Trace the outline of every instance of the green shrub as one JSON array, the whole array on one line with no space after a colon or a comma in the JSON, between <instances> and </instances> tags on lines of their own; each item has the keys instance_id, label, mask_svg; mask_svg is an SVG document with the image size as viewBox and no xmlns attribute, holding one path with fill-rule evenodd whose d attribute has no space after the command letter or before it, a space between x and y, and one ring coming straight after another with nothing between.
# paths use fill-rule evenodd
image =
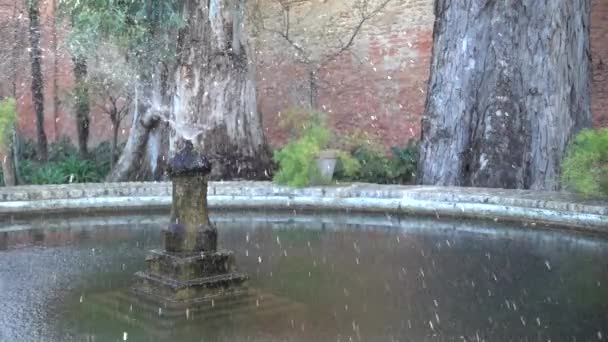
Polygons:
<instances>
[{"instance_id":1,"label":"green shrub","mask_svg":"<svg viewBox=\"0 0 608 342\"><path fill-rule=\"evenodd\" d=\"M390 183L391 173L390 166L391 168L391 162L380 149L370 145L363 145L356 149L352 156L359 161L360 167L359 171L353 177L349 177L346 175L352 181L374 183L382 184L385 183Z\"/></svg>"},{"instance_id":2,"label":"green shrub","mask_svg":"<svg viewBox=\"0 0 608 342\"><path fill-rule=\"evenodd\" d=\"M601 194L608 195L608 128L597 130L584 130L578 134L568 147L565 157L562 164L562 183L565 188L588 196Z\"/></svg>"},{"instance_id":3,"label":"green shrub","mask_svg":"<svg viewBox=\"0 0 608 342\"><path fill-rule=\"evenodd\" d=\"M83 183L88 182L102 182L110 171L109 148L102 144L95 149L91 155L94 159L90 160L86 159L80 159L77 149L67 138L63 138L49 147L49 163L41 163L35 160L35 154L30 154L27 146L32 145L28 142L25 143L26 149L21 151L20 155L31 157L26 159L20 159L19 166L19 173L22 181L26 184L34 184L38 185L49 184Z\"/></svg>"},{"instance_id":4,"label":"green shrub","mask_svg":"<svg viewBox=\"0 0 608 342\"><path fill-rule=\"evenodd\" d=\"M390 174L392 182L402 184L410 183L414 180L417 168L418 152L418 147L417 142L411 140L405 148L394 147L392 148L393 158L391 159Z\"/></svg>"},{"instance_id":5,"label":"green shrub","mask_svg":"<svg viewBox=\"0 0 608 342\"><path fill-rule=\"evenodd\" d=\"M28 183L37 185L54 184L62 184L67 183L66 176L62 173L60 169L53 164L48 164L44 166L37 169L32 173Z\"/></svg>"},{"instance_id":6,"label":"green shrub","mask_svg":"<svg viewBox=\"0 0 608 342\"><path fill-rule=\"evenodd\" d=\"M4 145L8 143L9 135L14 126L16 119L16 100L12 98L8 98L0 102L0 145Z\"/></svg>"},{"instance_id":7,"label":"green shrub","mask_svg":"<svg viewBox=\"0 0 608 342\"><path fill-rule=\"evenodd\" d=\"M418 152L417 145L411 141L405 148L392 147L392 158L387 157L383 151L377 146L373 144L364 144L356 148L352 154L359 166L355 172L347 173L341 164L337 170L336 179L344 181L350 181L383 184L406 184L412 182L416 169Z\"/></svg>"},{"instance_id":8,"label":"green shrub","mask_svg":"<svg viewBox=\"0 0 608 342\"><path fill-rule=\"evenodd\" d=\"M330 133L328 129L319 125L313 125L305 129L301 137L289 143L283 148L275 152L273 158L275 162L279 164L279 170L275 174L273 179L278 183L296 187L301 187L309 185L314 182L318 182L321 178L320 171L316 163L316 158L319 153L328 143L330 139Z\"/></svg>"},{"instance_id":9,"label":"green shrub","mask_svg":"<svg viewBox=\"0 0 608 342\"><path fill-rule=\"evenodd\" d=\"M68 137L63 136L55 142L49 145L49 161L58 162L66 159L78 154L78 150Z\"/></svg>"},{"instance_id":10,"label":"green shrub","mask_svg":"<svg viewBox=\"0 0 608 342\"><path fill-rule=\"evenodd\" d=\"M18 154L19 160L35 160L36 158L36 146L34 141L32 140L23 140L18 138Z\"/></svg>"},{"instance_id":11,"label":"green shrub","mask_svg":"<svg viewBox=\"0 0 608 342\"><path fill-rule=\"evenodd\" d=\"M80 159L75 156L71 156L66 159L56 164L56 167L68 183L75 183L98 182L103 181L105 174L105 170L90 160L84 160Z\"/></svg>"}]
</instances>

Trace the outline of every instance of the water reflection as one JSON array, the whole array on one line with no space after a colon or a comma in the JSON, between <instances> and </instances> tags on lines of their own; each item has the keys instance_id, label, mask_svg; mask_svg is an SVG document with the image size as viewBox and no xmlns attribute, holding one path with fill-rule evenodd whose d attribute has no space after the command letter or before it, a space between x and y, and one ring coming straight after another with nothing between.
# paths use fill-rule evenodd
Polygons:
<instances>
[{"instance_id":1,"label":"water reflection","mask_svg":"<svg viewBox=\"0 0 608 342\"><path fill-rule=\"evenodd\" d=\"M137 228L133 223L121 224L116 218L113 225L87 229L90 238L70 240L67 246L12 249L0 253L0 300L6 304L0 310L0 335L10 340L74 340L117 341L127 336L129 341L336 341L535 340L586 341L605 336L608 323L608 244L604 241L579 235L567 235L550 231L525 231L517 227L502 227L481 223L435 221L383 216L300 216L286 215L246 216L213 216L220 233L220 245L235 251L239 267L251 276L251 290L240 297L203 303L201 307L170 310L133 298L128 290L133 281L133 273L143 266L143 257L148 249L160 246L160 228L166 224L162 219ZM23 234L23 230L4 233L9 236ZM46 229L43 236L54 236L51 229Z\"/></svg>"}]
</instances>

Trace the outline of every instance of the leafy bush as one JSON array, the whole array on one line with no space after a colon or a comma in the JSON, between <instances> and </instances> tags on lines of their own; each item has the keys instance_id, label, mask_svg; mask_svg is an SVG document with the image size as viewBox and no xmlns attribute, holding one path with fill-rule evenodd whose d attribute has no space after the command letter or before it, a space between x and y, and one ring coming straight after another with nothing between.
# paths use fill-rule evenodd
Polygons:
<instances>
[{"instance_id":1,"label":"leafy bush","mask_svg":"<svg viewBox=\"0 0 608 342\"><path fill-rule=\"evenodd\" d=\"M336 179L344 181L351 181L384 184L406 184L412 182L416 169L418 152L417 145L411 141L405 148L392 147L392 158L387 157L383 151L378 146L371 144L364 144L356 148L352 154L359 166L356 172L346 173L342 164L337 168Z\"/></svg>"},{"instance_id":2,"label":"leafy bush","mask_svg":"<svg viewBox=\"0 0 608 342\"><path fill-rule=\"evenodd\" d=\"M66 175L62 174L61 170L52 164L48 164L40 168L36 168L29 178L29 181L26 183L38 185L51 184L62 184L67 183Z\"/></svg>"},{"instance_id":3,"label":"leafy bush","mask_svg":"<svg viewBox=\"0 0 608 342\"><path fill-rule=\"evenodd\" d=\"M63 160L40 165L27 160L20 163L20 173L24 182L30 184L38 184L36 185L51 184L81 183L90 182L102 182L105 176L105 170L101 168L93 162L89 160L84 160L80 159L75 156L71 156Z\"/></svg>"},{"instance_id":4,"label":"leafy bush","mask_svg":"<svg viewBox=\"0 0 608 342\"><path fill-rule=\"evenodd\" d=\"M53 143L49 145L49 160L57 162L64 160L78 154L78 150L72 143L68 137L64 136Z\"/></svg>"},{"instance_id":5,"label":"leafy bush","mask_svg":"<svg viewBox=\"0 0 608 342\"><path fill-rule=\"evenodd\" d=\"M319 153L328 143L330 139L330 133L328 129L319 125L313 125L306 128L301 137L289 143L283 149L274 152L273 160L281 166L274 176L274 181L280 184L284 184L296 187L301 187L309 185L313 182L321 180L321 176L320 171L316 163L316 158Z\"/></svg>"},{"instance_id":6,"label":"leafy bush","mask_svg":"<svg viewBox=\"0 0 608 342\"><path fill-rule=\"evenodd\" d=\"M403 148L395 147L392 148L393 157L391 161L390 173L393 182L401 184L409 183L413 181L417 170L418 152L418 147L417 142L410 141L407 146Z\"/></svg>"},{"instance_id":7,"label":"leafy bush","mask_svg":"<svg viewBox=\"0 0 608 342\"><path fill-rule=\"evenodd\" d=\"M83 160L71 155L70 157L56 164L56 166L60 172L65 178L68 183L102 182L105 174L103 169L90 160Z\"/></svg>"},{"instance_id":8,"label":"leafy bush","mask_svg":"<svg viewBox=\"0 0 608 342\"><path fill-rule=\"evenodd\" d=\"M14 126L16 118L16 101L12 98L8 98L0 102L0 145L5 145L9 139L9 135L11 131Z\"/></svg>"},{"instance_id":9,"label":"leafy bush","mask_svg":"<svg viewBox=\"0 0 608 342\"><path fill-rule=\"evenodd\" d=\"M36 158L36 146L34 141L32 140L22 140L18 138L18 156L19 160L35 160Z\"/></svg>"},{"instance_id":10,"label":"leafy bush","mask_svg":"<svg viewBox=\"0 0 608 342\"><path fill-rule=\"evenodd\" d=\"M562 183L566 189L574 191L588 196L593 195L608 195L608 128L597 130L584 130L578 134L569 146L562 164Z\"/></svg>"},{"instance_id":11,"label":"leafy bush","mask_svg":"<svg viewBox=\"0 0 608 342\"><path fill-rule=\"evenodd\" d=\"M67 138L63 138L49 146L49 163L39 163L35 157L35 149L31 148L35 145L29 141L24 142L20 150L19 173L22 182L26 184L34 184L38 185L49 184L83 183L88 182L102 182L110 170L110 156L108 143L103 143L96 147L91 155L94 159L80 159L77 148Z\"/></svg>"},{"instance_id":12,"label":"leafy bush","mask_svg":"<svg viewBox=\"0 0 608 342\"><path fill-rule=\"evenodd\" d=\"M280 166L273 178L277 183L297 187L301 187L313 184L326 184L332 180L323 179L317 163L319 153L330 146L335 144L333 136L325 123L324 113L307 111L302 109L291 109L282 115L280 126L298 138L290 142L282 149L274 153L273 160ZM338 164L344 174L353 175L359 170L359 162L347 152L337 151Z\"/></svg>"}]
</instances>

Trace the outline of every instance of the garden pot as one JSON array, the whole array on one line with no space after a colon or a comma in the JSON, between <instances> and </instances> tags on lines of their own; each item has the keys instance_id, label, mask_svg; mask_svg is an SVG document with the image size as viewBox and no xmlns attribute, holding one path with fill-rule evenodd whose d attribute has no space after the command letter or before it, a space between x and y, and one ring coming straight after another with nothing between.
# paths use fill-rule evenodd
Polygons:
<instances>
[{"instance_id":1,"label":"garden pot","mask_svg":"<svg viewBox=\"0 0 608 342\"><path fill-rule=\"evenodd\" d=\"M334 150L324 150L319 153L317 160L317 164L320 171L321 178L320 183L324 183L326 184L332 181L334 172L338 158L338 151Z\"/></svg>"}]
</instances>

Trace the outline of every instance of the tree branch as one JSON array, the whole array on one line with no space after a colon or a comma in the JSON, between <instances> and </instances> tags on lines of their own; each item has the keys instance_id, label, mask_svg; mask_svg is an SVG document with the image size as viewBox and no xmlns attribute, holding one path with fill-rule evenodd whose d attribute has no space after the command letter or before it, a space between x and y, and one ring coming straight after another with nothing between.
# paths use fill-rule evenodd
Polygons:
<instances>
[{"instance_id":1,"label":"tree branch","mask_svg":"<svg viewBox=\"0 0 608 342\"><path fill-rule=\"evenodd\" d=\"M368 0L364 0L360 6L358 7L361 17L359 21L353 30L351 34L346 43L339 47L336 52L327 56L324 60L319 63L317 70L321 68L334 60L343 53L351 48L354 43L356 38L360 32L364 24L369 20L375 16L386 7L391 0L383 0L375 9L368 13L367 10L368 4Z\"/></svg>"}]
</instances>

